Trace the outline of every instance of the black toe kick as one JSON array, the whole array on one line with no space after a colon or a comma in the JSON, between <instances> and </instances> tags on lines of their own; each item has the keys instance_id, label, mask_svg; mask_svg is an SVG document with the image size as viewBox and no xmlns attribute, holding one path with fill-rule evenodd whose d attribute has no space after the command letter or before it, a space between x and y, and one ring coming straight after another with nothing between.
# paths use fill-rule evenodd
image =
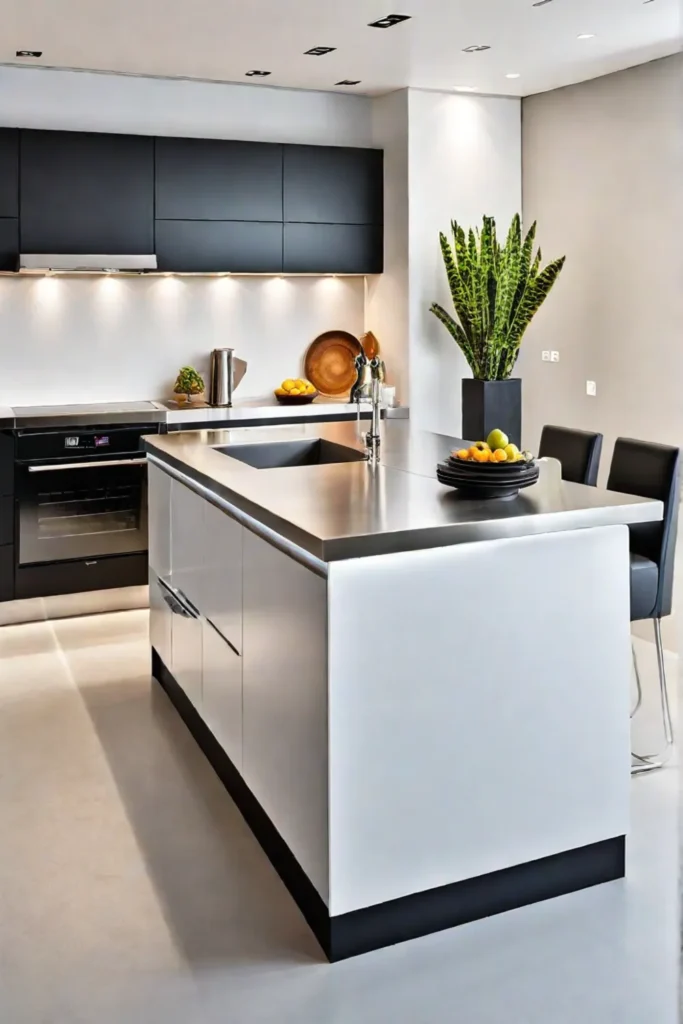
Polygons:
<instances>
[{"instance_id":1,"label":"black toe kick","mask_svg":"<svg viewBox=\"0 0 683 1024\"><path fill-rule=\"evenodd\" d=\"M333 962L614 880L625 877L625 837L621 836L480 876L333 917L329 916L326 905L229 758L154 649L152 653L152 673L165 690L234 801L316 936L327 958Z\"/></svg>"}]
</instances>

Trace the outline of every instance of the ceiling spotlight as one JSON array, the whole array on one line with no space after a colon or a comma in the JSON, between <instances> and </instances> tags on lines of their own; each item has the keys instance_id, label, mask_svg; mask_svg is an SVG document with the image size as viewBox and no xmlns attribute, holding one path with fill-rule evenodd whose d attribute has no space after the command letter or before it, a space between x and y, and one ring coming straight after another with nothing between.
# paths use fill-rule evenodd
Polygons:
<instances>
[{"instance_id":1,"label":"ceiling spotlight","mask_svg":"<svg viewBox=\"0 0 683 1024\"><path fill-rule=\"evenodd\" d=\"M405 15L391 14L387 16L369 24L369 27L384 29L388 28L406 21L411 20L411 16Z\"/></svg>"},{"instance_id":2,"label":"ceiling spotlight","mask_svg":"<svg viewBox=\"0 0 683 1024\"><path fill-rule=\"evenodd\" d=\"M460 92L473 92L477 91L477 87L466 85L459 86L455 86L455 91Z\"/></svg>"},{"instance_id":3,"label":"ceiling spotlight","mask_svg":"<svg viewBox=\"0 0 683 1024\"><path fill-rule=\"evenodd\" d=\"M508 79L516 79L520 78L520 74L518 73L509 73L504 76Z\"/></svg>"},{"instance_id":4,"label":"ceiling spotlight","mask_svg":"<svg viewBox=\"0 0 683 1024\"><path fill-rule=\"evenodd\" d=\"M463 49L463 52L468 53L482 52L491 49L491 46L486 44L474 44L476 45L471 45Z\"/></svg>"},{"instance_id":5,"label":"ceiling spotlight","mask_svg":"<svg viewBox=\"0 0 683 1024\"><path fill-rule=\"evenodd\" d=\"M580 40L586 40L590 39L595 38L595 34L593 33L583 33L576 36Z\"/></svg>"},{"instance_id":6,"label":"ceiling spotlight","mask_svg":"<svg viewBox=\"0 0 683 1024\"><path fill-rule=\"evenodd\" d=\"M307 51L305 51L305 55L311 55L320 56L328 54L336 50L336 47L331 47L317 46L312 48Z\"/></svg>"},{"instance_id":7,"label":"ceiling spotlight","mask_svg":"<svg viewBox=\"0 0 683 1024\"><path fill-rule=\"evenodd\" d=\"M246 77L265 77L270 75L271 73L270 71L260 70L251 70L245 73Z\"/></svg>"},{"instance_id":8,"label":"ceiling spotlight","mask_svg":"<svg viewBox=\"0 0 683 1024\"><path fill-rule=\"evenodd\" d=\"M338 82L337 81L336 86L355 86L361 84L361 80L342 80Z\"/></svg>"},{"instance_id":9,"label":"ceiling spotlight","mask_svg":"<svg viewBox=\"0 0 683 1024\"><path fill-rule=\"evenodd\" d=\"M16 53L16 57L23 58L38 58L42 57L43 51L23 50L17 50Z\"/></svg>"}]
</instances>

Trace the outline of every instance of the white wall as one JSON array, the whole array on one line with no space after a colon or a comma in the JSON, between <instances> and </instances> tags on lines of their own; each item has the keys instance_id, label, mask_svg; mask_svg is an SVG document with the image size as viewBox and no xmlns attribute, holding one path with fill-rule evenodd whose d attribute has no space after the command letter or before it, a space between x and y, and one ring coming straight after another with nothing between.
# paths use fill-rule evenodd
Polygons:
<instances>
[{"instance_id":1,"label":"white wall","mask_svg":"<svg viewBox=\"0 0 683 1024\"><path fill-rule=\"evenodd\" d=\"M190 363L205 369L208 351L218 345L233 345L250 366L239 393L241 397L263 397L285 377L300 372L304 351L317 334L336 327L359 335L364 329L364 281L360 279L276 279L264 278L60 279L20 280L0 278L0 343L1 349L0 404L13 405L46 403L149 399L166 395L180 365ZM72 72L0 67L0 125L38 128L198 136L318 144L372 146L372 104L369 99L334 94Z\"/></svg>"},{"instance_id":2,"label":"white wall","mask_svg":"<svg viewBox=\"0 0 683 1024\"><path fill-rule=\"evenodd\" d=\"M265 86L234 85L31 68L0 67L0 125L32 128L113 132L190 137L209 137L264 141L357 146L372 146L372 107L370 99L333 93L269 88Z\"/></svg>"},{"instance_id":3,"label":"white wall","mask_svg":"<svg viewBox=\"0 0 683 1024\"><path fill-rule=\"evenodd\" d=\"M409 212L408 147L408 90L400 90L375 100L373 106L373 144L384 149L384 204L385 208L384 231L384 274L367 278L366 306L366 329L373 331L380 342L383 356L387 366L387 380L397 387L397 395L403 404L409 404L410 394L409 379Z\"/></svg>"},{"instance_id":4,"label":"white wall","mask_svg":"<svg viewBox=\"0 0 683 1024\"><path fill-rule=\"evenodd\" d=\"M483 214L496 216L499 226L506 231L513 214L521 210L521 104L517 99L480 97L409 90L409 253L411 418L422 428L457 435L461 432L461 379L471 374L465 360L449 334L429 311L434 300L453 310L440 250L438 232L450 233L450 223L453 218L467 227L480 225Z\"/></svg>"},{"instance_id":5,"label":"white wall","mask_svg":"<svg viewBox=\"0 0 683 1024\"><path fill-rule=\"evenodd\" d=\"M207 278L6 278L0 278L0 406L167 398L180 365L190 364L205 373L211 348L231 345L250 366L237 394L242 398L267 396L286 377L303 373L302 357L311 340L324 331L334 327L359 335L364 328L364 280L345 278L263 278L241 277Z\"/></svg>"},{"instance_id":6,"label":"white wall","mask_svg":"<svg viewBox=\"0 0 683 1024\"><path fill-rule=\"evenodd\" d=\"M681 97L683 93L683 55L677 55L602 78L529 98L523 103L524 207L526 220L539 219L539 235L546 257L568 255L562 275L524 340L520 362L524 384L525 445L536 446L545 421L605 433L602 466L606 475L615 436L624 435L678 445L683 441L683 348L681 338L683 319L683 250L680 243L683 208L683 155L681 147ZM558 349L560 363L542 363L541 350ZM597 382L597 397L586 396L586 380Z\"/></svg>"}]
</instances>

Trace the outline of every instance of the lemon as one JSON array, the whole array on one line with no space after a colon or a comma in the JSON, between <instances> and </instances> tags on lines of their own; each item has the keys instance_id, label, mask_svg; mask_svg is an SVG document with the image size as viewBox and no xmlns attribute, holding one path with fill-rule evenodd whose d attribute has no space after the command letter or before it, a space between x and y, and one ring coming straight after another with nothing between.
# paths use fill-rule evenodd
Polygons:
<instances>
[{"instance_id":1,"label":"lemon","mask_svg":"<svg viewBox=\"0 0 683 1024\"><path fill-rule=\"evenodd\" d=\"M517 457L520 453L518 448L514 443L509 443L504 449L509 461L517 461Z\"/></svg>"},{"instance_id":2,"label":"lemon","mask_svg":"<svg viewBox=\"0 0 683 1024\"><path fill-rule=\"evenodd\" d=\"M290 389L289 394L292 396L296 396L301 394L300 388L294 387Z\"/></svg>"},{"instance_id":3,"label":"lemon","mask_svg":"<svg viewBox=\"0 0 683 1024\"><path fill-rule=\"evenodd\" d=\"M285 395L288 393L284 387L278 387L279 388L275 389L275 395L281 396Z\"/></svg>"},{"instance_id":4,"label":"lemon","mask_svg":"<svg viewBox=\"0 0 683 1024\"><path fill-rule=\"evenodd\" d=\"M296 385L295 380L291 379L287 379L282 382L281 388L286 392L290 392Z\"/></svg>"}]
</instances>

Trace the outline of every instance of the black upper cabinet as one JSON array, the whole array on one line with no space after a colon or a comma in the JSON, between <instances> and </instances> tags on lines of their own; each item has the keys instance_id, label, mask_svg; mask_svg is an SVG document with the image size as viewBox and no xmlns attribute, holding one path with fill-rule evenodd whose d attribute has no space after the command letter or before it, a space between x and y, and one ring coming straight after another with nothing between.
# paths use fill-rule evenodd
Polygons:
<instances>
[{"instance_id":1,"label":"black upper cabinet","mask_svg":"<svg viewBox=\"0 0 683 1024\"><path fill-rule=\"evenodd\" d=\"M156 140L156 215L157 219L252 221L281 222L283 218L282 179L283 146L276 144L196 139L160 138Z\"/></svg>"},{"instance_id":2,"label":"black upper cabinet","mask_svg":"<svg viewBox=\"0 0 683 1024\"><path fill-rule=\"evenodd\" d=\"M282 273L283 223L272 223L195 220L161 220L156 222L156 237L158 268L163 271L193 272Z\"/></svg>"},{"instance_id":3,"label":"black upper cabinet","mask_svg":"<svg viewBox=\"0 0 683 1024\"><path fill-rule=\"evenodd\" d=\"M19 252L19 221L15 218L0 218L0 271L16 271Z\"/></svg>"},{"instance_id":4,"label":"black upper cabinet","mask_svg":"<svg viewBox=\"0 0 683 1024\"><path fill-rule=\"evenodd\" d=\"M286 223L284 227L284 252L283 271L290 273L306 273L367 274L381 273L383 269L383 231L381 225Z\"/></svg>"},{"instance_id":5,"label":"black upper cabinet","mask_svg":"<svg viewBox=\"0 0 683 1024\"><path fill-rule=\"evenodd\" d=\"M383 150L289 145L284 147L284 222L298 222L340 224L383 224Z\"/></svg>"},{"instance_id":6,"label":"black upper cabinet","mask_svg":"<svg viewBox=\"0 0 683 1024\"><path fill-rule=\"evenodd\" d=\"M19 182L18 159L18 130L2 128L0 132L0 217L18 218L18 202Z\"/></svg>"},{"instance_id":7,"label":"black upper cabinet","mask_svg":"<svg viewBox=\"0 0 683 1024\"><path fill-rule=\"evenodd\" d=\"M21 246L23 252L44 253L67 253L148 254L154 252L154 155L152 138L111 134L27 130L21 132L20 192Z\"/></svg>"}]
</instances>

